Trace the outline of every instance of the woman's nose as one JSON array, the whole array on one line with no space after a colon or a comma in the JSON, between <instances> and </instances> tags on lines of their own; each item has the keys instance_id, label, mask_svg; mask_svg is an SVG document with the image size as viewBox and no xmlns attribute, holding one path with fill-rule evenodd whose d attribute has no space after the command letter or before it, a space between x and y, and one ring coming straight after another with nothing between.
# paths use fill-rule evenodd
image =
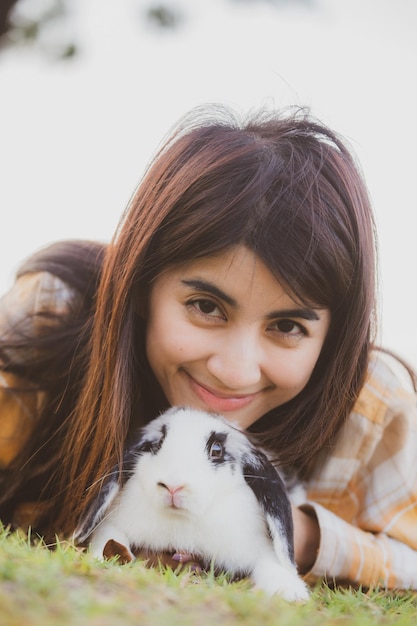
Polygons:
<instances>
[{"instance_id":1,"label":"woman's nose","mask_svg":"<svg viewBox=\"0 0 417 626\"><path fill-rule=\"evenodd\" d=\"M225 388L243 392L250 392L257 391L257 387L262 379L262 361L260 352L260 348L256 341L247 337L238 336L221 342L212 352L207 361L207 368L210 374L214 376Z\"/></svg>"}]
</instances>

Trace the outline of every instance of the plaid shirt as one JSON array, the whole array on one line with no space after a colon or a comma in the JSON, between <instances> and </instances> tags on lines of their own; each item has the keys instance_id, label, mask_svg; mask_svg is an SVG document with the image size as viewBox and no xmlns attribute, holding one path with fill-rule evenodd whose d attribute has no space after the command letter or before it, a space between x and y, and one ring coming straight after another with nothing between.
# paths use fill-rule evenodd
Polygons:
<instances>
[{"instance_id":1,"label":"plaid shirt","mask_svg":"<svg viewBox=\"0 0 417 626\"><path fill-rule=\"evenodd\" d=\"M314 511L320 525L321 541L314 566L305 578L312 583L323 578L368 586L381 584L388 588L417 588L417 407L415 394L407 388L382 356L375 355L370 366L368 379L333 448L323 452L312 476L304 485L305 499L300 505L303 510ZM22 322L35 333L39 313L53 311L65 315L77 305L78 294L56 277L44 272L22 276L0 301L0 333L6 335L16 321ZM41 392L11 392L17 377L0 372L0 468L6 468L31 432L36 422L36 417L43 400ZM25 508L26 521L30 522L32 507Z\"/></svg>"},{"instance_id":2,"label":"plaid shirt","mask_svg":"<svg viewBox=\"0 0 417 626\"><path fill-rule=\"evenodd\" d=\"M321 462L306 484L308 504L301 506L315 511L321 530L321 539L316 561L308 577L312 580L323 577L370 586L380 584L388 588L417 588L417 407L416 396L396 375L384 358L375 356L370 366L367 382L361 392L352 412L339 435L335 447L321 458Z\"/></svg>"}]
</instances>

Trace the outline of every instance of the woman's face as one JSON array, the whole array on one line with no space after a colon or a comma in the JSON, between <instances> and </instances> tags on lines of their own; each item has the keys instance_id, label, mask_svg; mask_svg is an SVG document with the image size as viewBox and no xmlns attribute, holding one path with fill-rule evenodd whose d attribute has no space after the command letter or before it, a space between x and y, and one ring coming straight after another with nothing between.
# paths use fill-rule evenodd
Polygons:
<instances>
[{"instance_id":1,"label":"woman's face","mask_svg":"<svg viewBox=\"0 0 417 626\"><path fill-rule=\"evenodd\" d=\"M185 405L222 414L245 429L270 410L292 399L304 388L310 377L323 345L331 321L328 309L316 309L300 306L285 292L269 270L253 252L244 246L236 246L222 254L197 260L175 269L167 271L156 280L150 292L146 347L149 363L170 405Z\"/></svg>"}]
</instances>

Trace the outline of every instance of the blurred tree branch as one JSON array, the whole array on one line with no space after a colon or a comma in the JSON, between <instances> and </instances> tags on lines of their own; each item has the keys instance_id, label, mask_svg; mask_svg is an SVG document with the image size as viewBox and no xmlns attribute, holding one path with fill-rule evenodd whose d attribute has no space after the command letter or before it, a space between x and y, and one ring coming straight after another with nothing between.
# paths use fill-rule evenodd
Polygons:
<instances>
[{"instance_id":1,"label":"blurred tree branch","mask_svg":"<svg viewBox=\"0 0 417 626\"><path fill-rule=\"evenodd\" d=\"M42 38L43 32L49 27L64 24L68 16L70 3L66 0L49 0L41 2L34 0L0 0L1 7L0 14L0 49L18 45L38 43ZM67 58L76 53L76 47L74 41L66 35L60 32L51 39L55 42L44 47L59 58Z\"/></svg>"},{"instance_id":2,"label":"blurred tree branch","mask_svg":"<svg viewBox=\"0 0 417 626\"><path fill-rule=\"evenodd\" d=\"M0 38L12 27L10 20L10 15L14 6L18 0L3 0L0 4Z\"/></svg>"},{"instance_id":3,"label":"blurred tree branch","mask_svg":"<svg viewBox=\"0 0 417 626\"><path fill-rule=\"evenodd\" d=\"M78 51L76 33L63 33L70 22L69 15L71 11L71 0L0 0L0 50L12 46L37 44L47 52L61 59L74 56ZM181 10L170 0L149 0L148 6L141 9L142 18L150 25L165 30L179 28L182 22L183 16ZM294 4L302 4L312 7L317 0L228 0L236 5L243 4L254 4L261 2L268 2L277 7ZM50 32L55 29L58 33L52 39L53 43L45 44L43 35L46 31ZM141 1L138 0L138 18ZM122 0L113 0L117 2Z\"/></svg>"},{"instance_id":4,"label":"blurred tree branch","mask_svg":"<svg viewBox=\"0 0 417 626\"><path fill-rule=\"evenodd\" d=\"M49 0L41 2L34 0L0 0L0 50L12 46L39 43L47 28L62 26L65 21L69 22L68 17L71 7L71 0ZM173 29L179 26L182 16L179 10L163 0L160 2L154 2L142 10L142 15L147 23L160 29ZM64 59L77 53L76 34L73 34L73 41L60 41L59 50L55 49L54 53Z\"/></svg>"}]
</instances>

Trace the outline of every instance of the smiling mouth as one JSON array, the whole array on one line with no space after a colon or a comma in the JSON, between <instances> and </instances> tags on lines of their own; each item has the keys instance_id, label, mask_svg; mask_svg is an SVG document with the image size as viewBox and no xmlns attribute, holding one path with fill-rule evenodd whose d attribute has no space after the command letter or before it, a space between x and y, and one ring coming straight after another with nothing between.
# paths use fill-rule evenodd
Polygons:
<instances>
[{"instance_id":1,"label":"smiling mouth","mask_svg":"<svg viewBox=\"0 0 417 626\"><path fill-rule=\"evenodd\" d=\"M201 400L212 410L219 412L229 412L244 408L250 404L259 394L259 392L243 395L231 395L215 391L201 384L186 372L185 372L191 387L196 396Z\"/></svg>"}]
</instances>

